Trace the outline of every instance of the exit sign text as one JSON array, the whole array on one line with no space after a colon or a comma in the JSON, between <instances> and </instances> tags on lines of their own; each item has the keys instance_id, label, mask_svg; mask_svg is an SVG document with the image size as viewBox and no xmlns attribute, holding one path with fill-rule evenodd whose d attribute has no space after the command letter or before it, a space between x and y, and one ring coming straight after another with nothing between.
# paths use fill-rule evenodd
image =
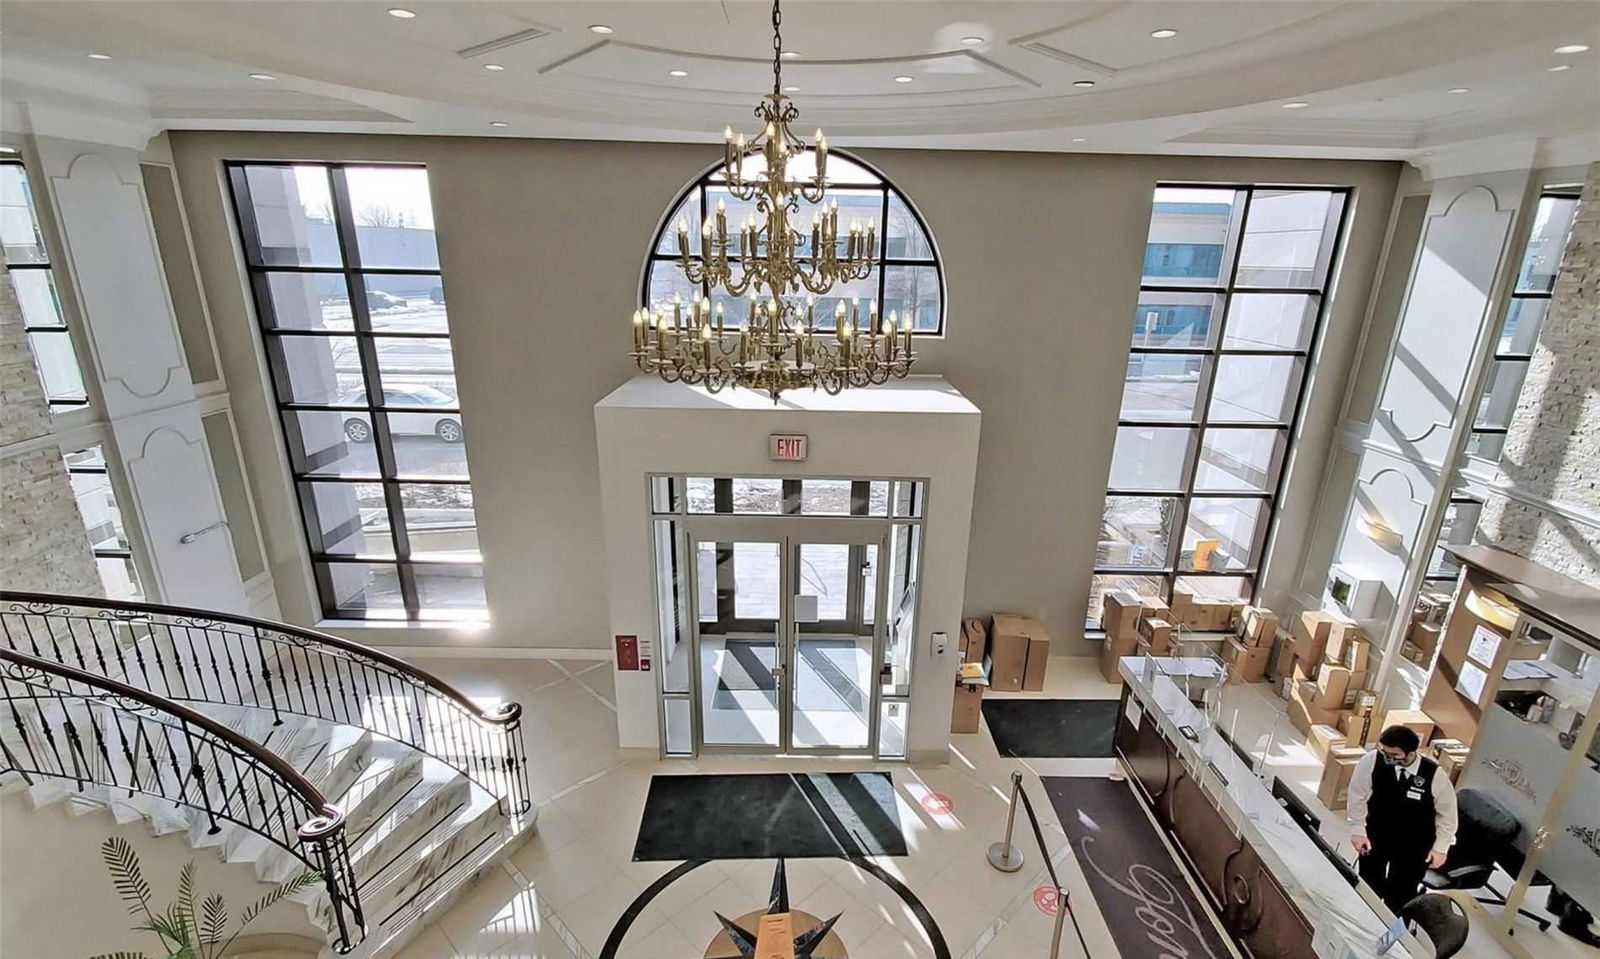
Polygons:
<instances>
[{"instance_id":1,"label":"exit sign text","mask_svg":"<svg viewBox=\"0 0 1600 959\"><path fill-rule=\"evenodd\" d=\"M769 452L771 460L792 462L803 461L807 458L807 436L803 434L772 434L769 438Z\"/></svg>"}]
</instances>

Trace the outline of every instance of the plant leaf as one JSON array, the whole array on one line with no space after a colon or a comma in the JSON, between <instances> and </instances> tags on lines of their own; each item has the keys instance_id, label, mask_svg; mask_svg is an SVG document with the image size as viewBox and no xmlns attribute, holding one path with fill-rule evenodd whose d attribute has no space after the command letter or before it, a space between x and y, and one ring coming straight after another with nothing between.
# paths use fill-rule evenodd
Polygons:
<instances>
[{"instance_id":1,"label":"plant leaf","mask_svg":"<svg viewBox=\"0 0 1600 959\"><path fill-rule=\"evenodd\" d=\"M195 863L191 859L181 869L178 881L178 899L172 908L172 912L185 929L184 942L192 942L198 937L199 925L195 910L194 889Z\"/></svg>"},{"instance_id":2,"label":"plant leaf","mask_svg":"<svg viewBox=\"0 0 1600 959\"><path fill-rule=\"evenodd\" d=\"M150 888L142 873L138 857L129 843L121 837L110 837L102 844L101 853L110 873L118 894L128 906L128 911L133 914L148 910L151 898Z\"/></svg>"},{"instance_id":3,"label":"plant leaf","mask_svg":"<svg viewBox=\"0 0 1600 959\"><path fill-rule=\"evenodd\" d=\"M320 880L320 874L313 870L286 881L246 909L241 918L241 929L268 908L285 898L294 894Z\"/></svg>"},{"instance_id":4,"label":"plant leaf","mask_svg":"<svg viewBox=\"0 0 1600 959\"><path fill-rule=\"evenodd\" d=\"M228 913L224 898L219 894L214 894L204 900L202 905L203 917L201 940L206 943L214 943L220 940L228 923Z\"/></svg>"}]
</instances>

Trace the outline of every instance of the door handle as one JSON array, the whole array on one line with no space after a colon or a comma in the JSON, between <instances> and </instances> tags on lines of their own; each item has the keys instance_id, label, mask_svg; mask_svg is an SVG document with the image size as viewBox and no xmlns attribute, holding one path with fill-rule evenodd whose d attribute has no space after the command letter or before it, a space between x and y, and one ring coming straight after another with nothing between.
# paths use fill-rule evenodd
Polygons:
<instances>
[{"instance_id":1,"label":"door handle","mask_svg":"<svg viewBox=\"0 0 1600 959\"><path fill-rule=\"evenodd\" d=\"M781 685L784 677L784 668L780 665L778 666L774 666L771 673L774 680L775 686Z\"/></svg>"}]
</instances>

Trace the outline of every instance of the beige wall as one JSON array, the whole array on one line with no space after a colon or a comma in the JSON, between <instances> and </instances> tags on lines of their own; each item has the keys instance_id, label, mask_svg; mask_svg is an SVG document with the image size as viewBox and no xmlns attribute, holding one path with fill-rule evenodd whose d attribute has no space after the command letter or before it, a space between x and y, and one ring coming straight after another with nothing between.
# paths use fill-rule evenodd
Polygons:
<instances>
[{"instance_id":1,"label":"beige wall","mask_svg":"<svg viewBox=\"0 0 1600 959\"><path fill-rule=\"evenodd\" d=\"M222 186L220 161L231 158L421 161L429 166L442 267L450 292L452 327L494 627L447 641L502 646L604 647L607 630L593 404L629 375L626 317L634 306L642 257L669 201L717 152L706 146L494 139L174 132L172 146L283 611L293 621L312 621L317 610L269 396L245 387L261 381L260 354ZM1040 614L1063 639L1080 636L1153 188L1161 180L1351 185L1357 190L1348 243L1283 515L1286 537L1276 554L1292 558L1266 582L1268 596L1289 593L1360 328L1399 170L1399 164L1337 161L863 150L919 206L940 248L948 290L948 336L923 343L920 372L941 373L985 412L964 606L971 615L1002 608ZM438 642L437 631L362 630L371 642Z\"/></svg>"}]
</instances>

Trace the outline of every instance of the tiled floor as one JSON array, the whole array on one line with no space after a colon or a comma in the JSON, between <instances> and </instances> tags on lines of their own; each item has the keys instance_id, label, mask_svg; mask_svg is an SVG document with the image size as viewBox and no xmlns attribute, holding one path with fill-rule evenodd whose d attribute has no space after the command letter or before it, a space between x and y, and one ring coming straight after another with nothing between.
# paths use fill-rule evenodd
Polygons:
<instances>
[{"instance_id":1,"label":"tiled floor","mask_svg":"<svg viewBox=\"0 0 1600 959\"><path fill-rule=\"evenodd\" d=\"M629 903L674 865L630 861L649 780L656 773L863 769L860 761L703 759L664 761L617 748L611 671L607 663L432 659L426 665L476 698L522 702L536 799L540 804L539 832L407 947L401 959L594 959ZM1068 890L1092 957L1113 959L1119 956L1038 782L1039 775L1098 776L1111 771L1110 759L1015 760L999 757L987 732L954 736L948 766L864 765L892 771L910 856L875 860L914 891L937 922L955 958L1047 956L1053 920L1035 905L1035 892L1050 885L1043 861L1020 823L1017 841L1028 857L1021 872L1003 875L987 865L984 852L1003 832L1010 774L1019 769L1038 810L1059 878ZM708 862L668 886L645 907L628 931L617 955L642 959L698 959L718 929L714 911L731 917L763 906L772 879L771 861ZM843 913L837 928L853 955L864 959L922 959L933 955L911 912L889 887L844 861L792 860L788 863L792 905L824 918ZM1312 809L1320 765L1285 721L1281 707L1265 684L1228 687L1221 714L1247 749L1269 756L1269 771L1297 783ZM1118 688L1102 681L1092 659L1052 659L1045 693L1012 695L1070 698L1113 698ZM1542 957L1595 956L1567 938L1528 931L1529 945ZM1501 959L1505 954L1485 937L1475 936L1462 959ZM1342 814L1327 813L1323 823L1331 839L1343 840ZM1077 959L1084 955L1069 927L1059 954Z\"/></svg>"}]
</instances>

